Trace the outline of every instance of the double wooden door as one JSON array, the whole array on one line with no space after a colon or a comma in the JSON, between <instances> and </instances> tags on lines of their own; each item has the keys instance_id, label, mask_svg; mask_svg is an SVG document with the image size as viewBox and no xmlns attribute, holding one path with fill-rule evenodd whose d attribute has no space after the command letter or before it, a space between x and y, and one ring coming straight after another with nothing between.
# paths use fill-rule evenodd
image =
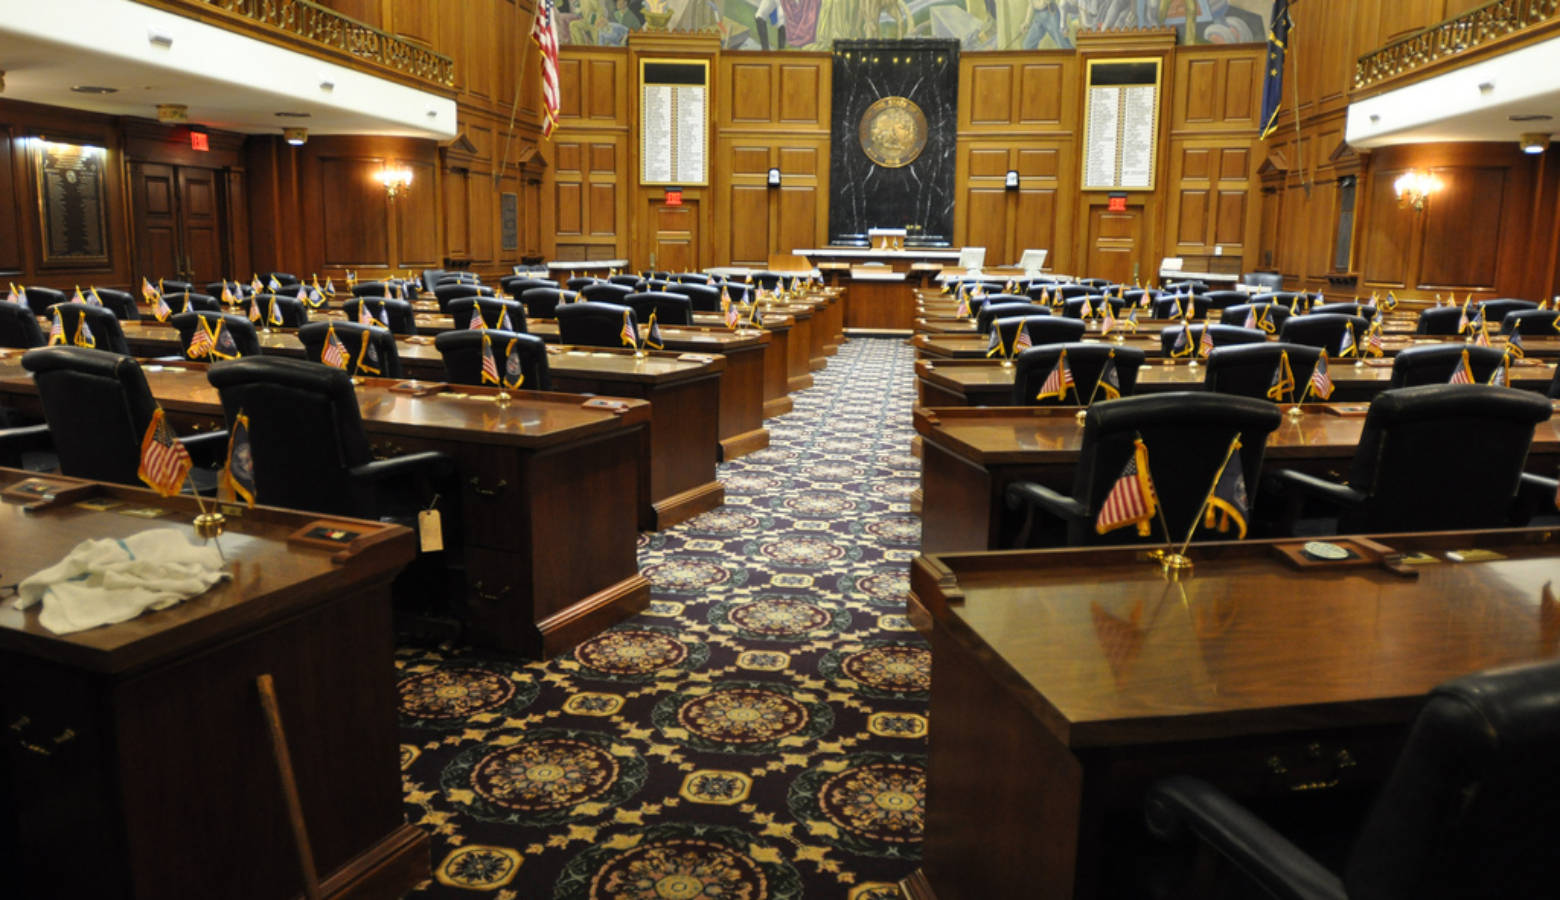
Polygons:
<instances>
[{"instance_id":1,"label":"double wooden door","mask_svg":"<svg viewBox=\"0 0 1560 900\"><path fill-rule=\"evenodd\" d=\"M135 215L139 274L155 282L160 278L175 278L199 285L227 277L243 278L247 273L229 271L234 262L229 251L231 229L227 225L226 173L220 170L144 162L132 163L133 206Z\"/></svg>"}]
</instances>

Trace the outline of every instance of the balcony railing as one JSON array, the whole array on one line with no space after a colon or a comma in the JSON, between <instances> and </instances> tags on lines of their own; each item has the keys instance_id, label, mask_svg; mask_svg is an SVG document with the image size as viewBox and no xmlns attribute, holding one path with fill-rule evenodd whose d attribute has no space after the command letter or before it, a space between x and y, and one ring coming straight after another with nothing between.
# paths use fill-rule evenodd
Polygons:
<instances>
[{"instance_id":1,"label":"balcony railing","mask_svg":"<svg viewBox=\"0 0 1560 900\"><path fill-rule=\"evenodd\" d=\"M1480 7L1392 42L1359 58L1353 85L1356 90L1367 88L1505 38L1520 30L1554 19L1560 10L1560 0L1495 0Z\"/></svg>"},{"instance_id":2,"label":"balcony railing","mask_svg":"<svg viewBox=\"0 0 1560 900\"><path fill-rule=\"evenodd\" d=\"M414 79L449 88L455 84L454 63L452 59L414 42L392 35L308 0L151 0L151 5L192 10L203 7L222 11L252 23L269 27L320 46L332 49Z\"/></svg>"}]
</instances>

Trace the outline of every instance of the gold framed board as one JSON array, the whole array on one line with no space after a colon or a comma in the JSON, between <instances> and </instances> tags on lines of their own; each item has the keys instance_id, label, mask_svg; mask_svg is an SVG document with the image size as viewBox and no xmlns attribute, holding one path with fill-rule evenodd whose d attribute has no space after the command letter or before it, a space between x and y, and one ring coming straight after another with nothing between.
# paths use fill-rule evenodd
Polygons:
<instances>
[{"instance_id":1,"label":"gold framed board","mask_svg":"<svg viewBox=\"0 0 1560 900\"><path fill-rule=\"evenodd\" d=\"M640 62L639 150L641 186L705 186L709 185L708 144L710 115L709 61L672 58L642 58Z\"/></svg>"},{"instance_id":2,"label":"gold framed board","mask_svg":"<svg viewBox=\"0 0 1560 900\"><path fill-rule=\"evenodd\" d=\"M58 142L35 138L30 141L32 165L39 215L41 262L46 267L95 267L108 265L106 191L107 153L105 148L91 145Z\"/></svg>"},{"instance_id":3,"label":"gold framed board","mask_svg":"<svg viewBox=\"0 0 1560 900\"><path fill-rule=\"evenodd\" d=\"M1082 190L1154 190L1156 179L1158 132L1162 60L1156 57L1089 60L1085 79L1084 140L1082 159Z\"/></svg>"}]
</instances>

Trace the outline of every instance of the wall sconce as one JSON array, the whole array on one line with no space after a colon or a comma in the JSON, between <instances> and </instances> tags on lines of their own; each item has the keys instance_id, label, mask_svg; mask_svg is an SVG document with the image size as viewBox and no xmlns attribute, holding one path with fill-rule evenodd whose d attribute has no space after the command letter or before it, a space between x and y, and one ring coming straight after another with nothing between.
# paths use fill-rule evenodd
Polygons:
<instances>
[{"instance_id":1,"label":"wall sconce","mask_svg":"<svg viewBox=\"0 0 1560 900\"><path fill-rule=\"evenodd\" d=\"M1015 170L1009 170L1006 172L1004 185L1006 190L1016 190L1020 187L1019 177L1019 173Z\"/></svg>"},{"instance_id":2,"label":"wall sconce","mask_svg":"<svg viewBox=\"0 0 1560 900\"><path fill-rule=\"evenodd\" d=\"M1519 143L1520 148L1524 153L1534 155L1544 153L1550 142L1550 135L1546 133L1525 133L1520 136Z\"/></svg>"},{"instance_id":3,"label":"wall sconce","mask_svg":"<svg viewBox=\"0 0 1560 900\"><path fill-rule=\"evenodd\" d=\"M773 188L781 186L781 173L778 168L772 167L768 169L767 180L767 186Z\"/></svg>"},{"instance_id":4,"label":"wall sconce","mask_svg":"<svg viewBox=\"0 0 1560 900\"><path fill-rule=\"evenodd\" d=\"M1400 206L1410 206L1417 212L1422 212L1430 195L1440 190L1443 186L1441 180L1432 174L1415 170L1410 170L1397 178L1393 184Z\"/></svg>"},{"instance_id":5,"label":"wall sconce","mask_svg":"<svg viewBox=\"0 0 1560 900\"><path fill-rule=\"evenodd\" d=\"M307 140L308 133L306 128L298 127L290 127L284 129L284 139L289 145L296 146L302 146Z\"/></svg>"},{"instance_id":6,"label":"wall sconce","mask_svg":"<svg viewBox=\"0 0 1560 900\"><path fill-rule=\"evenodd\" d=\"M413 178L411 170L405 167L399 168L384 167L374 176L384 187L387 199L394 200L408 192Z\"/></svg>"}]
</instances>

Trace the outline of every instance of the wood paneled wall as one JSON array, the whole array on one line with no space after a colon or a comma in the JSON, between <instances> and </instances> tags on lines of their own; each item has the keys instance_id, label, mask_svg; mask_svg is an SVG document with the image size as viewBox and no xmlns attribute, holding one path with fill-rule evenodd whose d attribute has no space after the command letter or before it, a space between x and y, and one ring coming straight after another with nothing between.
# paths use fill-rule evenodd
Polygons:
<instances>
[{"instance_id":1,"label":"wood paneled wall","mask_svg":"<svg viewBox=\"0 0 1560 900\"><path fill-rule=\"evenodd\" d=\"M629 144L631 72L626 48L588 48L573 48L560 59L560 123L551 143L552 164L546 192L551 233L543 237L548 257L562 259L609 259L626 257L628 250L628 204L632 191Z\"/></svg>"}]
</instances>

